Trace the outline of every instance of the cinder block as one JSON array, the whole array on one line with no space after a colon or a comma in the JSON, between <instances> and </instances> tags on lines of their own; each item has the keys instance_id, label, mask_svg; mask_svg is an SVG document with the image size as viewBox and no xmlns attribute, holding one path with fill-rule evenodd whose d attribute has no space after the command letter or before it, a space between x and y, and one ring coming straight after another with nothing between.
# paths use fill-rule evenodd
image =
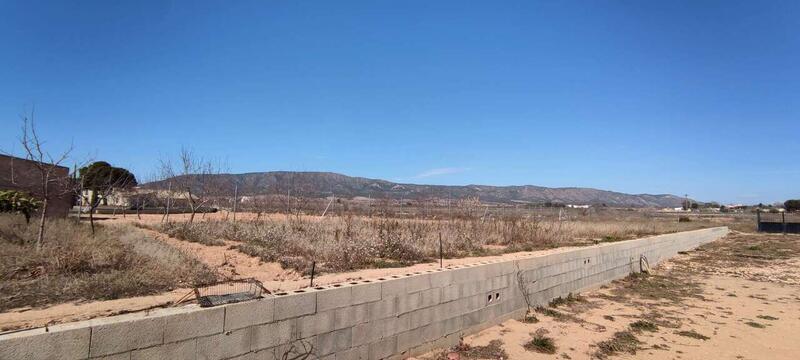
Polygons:
<instances>
[{"instance_id":1,"label":"cinder block","mask_svg":"<svg viewBox=\"0 0 800 360\"><path fill-rule=\"evenodd\" d=\"M131 353L131 360L192 360L196 358L196 347L197 339L188 339L190 340L167 344L140 350L136 350Z\"/></svg>"},{"instance_id":2,"label":"cinder block","mask_svg":"<svg viewBox=\"0 0 800 360\"><path fill-rule=\"evenodd\" d=\"M365 304L361 304L334 310L334 329L337 330L347 327L351 327L355 325L369 321L369 315L368 306Z\"/></svg>"},{"instance_id":3,"label":"cinder block","mask_svg":"<svg viewBox=\"0 0 800 360\"><path fill-rule=\"evenodd\" d=\"M45 332L45 329L37 329L4 335L0 335L0 359L29 359L33 360L44 359L80 359L88 357L91 331L89 326L56 326L50 327L50 332Z\"/></svg>"},{"instance_id":4,"label":"cinder block","mask_svg":"<svg viewBox=\"0 0 800 360\"><path fill-rule=\"evenodd\" d=\"M322 312L328 310L352 305L351 304L352 298L352 286L344 286L334 287L316 291L317 303L316 312Z\"/></svg>"},{"instance_id":5,"label":"cinder block","mask_svg":"<svg viewBox=\"0 0 800 360\"><path fill-rule=\"evenodd\" d=\"M316 354L321 356L330 354L349 349L352 345L352 328L348 328L321 334L317 337Z\"/></svg>"},{"instance_id":6,"label":"cinder block","mask_svg":"<svg viewBox=\"0 0 800 360\"><path fill-rule=\"evenodd\" d=\"M247 353L251 350L251 344L253 337L253 328L246 328L227 332L197 339L197 359L206 360L216 360L229 358Z\"/></svg>"},{"instance_id":7,"label":"cinder block","mask_svg":"<svg viewBox=\"0 0 800 360\"><path fill-rule=\"evenodd\" d=\"M452 272L449 270L443 270L441 271L437 271L430 273L430 277L431 287L436 288L441 288L450 285L452 282Z\"/></svg>"},{"instance_id":8,"label":"cinder block","mask_svg":"<svg viewBox=\"0 0 800 360\"><path fill-rule=\"evenodd\" d=\"M378 323L381 323L383 327L382 334L384 337L398 334L407 330L410 329L410 316L405 316L409 314L378 320Z\"/></svg>"},{"instance_id":9,"label":"cinder block","mask_svg":"<svg viewBox=\"0 0 800 360\"><path fill-rule=\"evenodd\" d=\"M165 317L164 339L164 343L176 342L183 340L222 333L224 328L225 307L211 308L181 308L179 313Z\"/></svg>"},{"instance_id":10,"label":"cinder block","mask_svg":"<svg viewBox=\"0 0 800 360\"><path fill-rule=\"evenodd\" d=\"M444 327L441 321L436 321L438 322L433 322L429 324L422 328L422 336L425 342L433 341L445 335L444 332Z\"/></svg>"},{"instance_id":11,"label":"cinder block","mask_svg":"<svg viewBox=\"0 0 800 360\"><path fill-rule=\"evenodd\" d=\"M391 298L378 301L367 304L369 310L369 316L370 320L376 320L391 317L398 315L397 298L392 296Z\"/></svg>"},{"instance_id":12,"label":"cinder block","mask_svg":"<svg viewBox=\"0 0 800 360\"><path fill-rule=\"evenodd\" d=\"M316 313L316 292L305 292L299 293L295 292L287 295L279 295L274 298L274 302L275 320L282 320L301 316Z\"/></svg>"},{"instance_id":13,"label":"cinder block","mask_svg":"<svg viewBox=\"0 0 800 360\"><path fill-rule=\"evenodd\" d=\"M338 360L369 360L369 349L367 345L362 346L354 347L350 349L337 353L335 357Z\"/></svg>"},{"instance_id":14,"label":"cinder block","mask_svg":"<svg viewBox=\"0 0 800 360\"><path fill-rule=\"evenodd\" d=\"M225 323L224 330L228 331L271 322L274 320L274 300L271 296L262 299L229 305L225 306Z\"/></svg>"},{"instance_id":15,"label":"cinder block","mask_svg":"<svg viewBox=\"0 0 800 360\"><path fill-rule=\"evenodd\" d=\"M425 341L422 334L422 328L419 328L404 332L397 335L397 352L403 352L412 349L424 343Z\"/></svg>"},{"instance_id":16,"label":"cinder block","mask_svg":"<svg viewBox=\"0 0 800 360\"><path fill-rule=\"evenodd\" d=\"M131 352L124 352L126 353L121 353L112 355L97 357L93 357L92 360L130 360L131 358Z\"/></svg>"},{"instance_id":17,"label":"cinder block","mask_svg":"<svg viewBox=\"0 0 800 360\"><path fill-rule=\"evenodd\" d=\"M447 302L455 300L461 297L461 286L457 284L452 284L442 288L442 302Z\"/></svg>"},{"instance_id":18,"label":"cinder block","mask_svg":"<svg viewBox=\"0 0 800 360\"><path fill-rule=\"evenodd\" d=\"M413 293L429 289L431 288L431 282L430 275L426 273L415 275L405 278L407 293Z\"/></svg>"},{"instance_id":19,"label":"cinder block","mask_svg":"<svg viewBox=\"0 0 800 360\"><path fill-rule=\"evenodd\" d=\"M382 337L383 329L383 323L375 322L366 323L355 325L352 329L352 346L356 347L362 345L368 344L374 342L378 340Z\"/></svg>"},{"instance_id":20,"label":"cinder block","mask_svg":"<svg viewBox=\"0 0 800 360\"><path fill-rule=\"evenodd\" d=\"M398 295L396 299L397 299L397 310L398 314L403 314L420 308L421 295L420 291L415 293L408 294L402 295Z\"/></svg>"},{"instance_id":21,"label":"cinder block","mask_svg":"<svg viewBox=\"0 0 800 360\"><path fill-rule=\"evenodd\" d=\"M297 328L297 319L289 319L261 325L254 326L252 336L251 350L256 351L274 347L288 343L296 338Z\"/></svg>"},{"instance_id":22,"label":"cinder block","mask_svg":"<svg viewBox=\"0 0 800 360\"><path fill-rule=\"evenodd\" d=\"M379 284L381 285L381 298L385 300L399 295L403 295L407 294L407 279L399 278L391 278L388 280L383 281Z\"/></svg>"},{"instance_id":23,"label":"cinder block","mask_svg":"<svg viewBox=\"0 0 800 360\"><path fill-rule=\"evenodd\" d=\"M260 360L259 356L258 358L255 352L248 352L250 353L243 354L227 360Z\"/></svg>"},{"instance_id":24,"label":"cinder block","mask_svg":"<svg viewBox=\"0 0 800 360\"><path fill-rule=\"evenodd\" d=\"M356 285L352 286L352 299L351 303L354 305L377 301L381 299L381 283L370 282L372 283L363 283Z\"/></svg>"},{"instance_id":25,"label":"cinder block","mask_svg":"<svg viewBox=\"0 0 800 360\"><path fill-rule=\"evenodd\" d=\"M432 313L430 309L419 309L409 313L410 317L410 321L409 326L410 329L415 329L427 325L430 321L431 313Z\"/></svg>"},{"instance_id":26,"label":"cinder block","mask_svg":"<svg viewBox=\"0 0 800 360\"><path fill-rule=\"evenodd\" d=\"M397 336L393 336L391 337L385 338L373 343L369 344L369 359L384 359L389 357L393 355L397 352Z\"/></svg>"},{"instance_id":27,"label":"cinder block","mask_svg":"<svg viewBox=\"0 0 800 360\"><path fill-rule=\"evenodd\" d=\"M305 316L298 318L297 319L298 338L302 339L334 330L334 318L335 312L333 310Z\"/></svg>"},{"instance_id":28,"label":"cinder block","mask_svg":"<svg viewBox=\"0 0 800 360\"><path fill-rule=\"evenodd\" d=\"M92 326L90 357L96 357L125 352L136 349L148 347L163 343L164 331L165 317L142 318L140 314L135 314L127 316L122 316L116 319L110 318L114 322L104 319L100 321L104 323ZM119 318L127 318L121 322Z\"/></svg>"},{"instance_id":29,"label":"cinder block","mask_svg":"<svg viewBox=\"0 0 800 360\"><path fill-rule=\"evenodd\" d=\"M420 293L420 299L419 306L422 308L429 307L437 305L441 303L442 295L442 288L432 288L427 290Z\"/></svg>"}]
</instances>

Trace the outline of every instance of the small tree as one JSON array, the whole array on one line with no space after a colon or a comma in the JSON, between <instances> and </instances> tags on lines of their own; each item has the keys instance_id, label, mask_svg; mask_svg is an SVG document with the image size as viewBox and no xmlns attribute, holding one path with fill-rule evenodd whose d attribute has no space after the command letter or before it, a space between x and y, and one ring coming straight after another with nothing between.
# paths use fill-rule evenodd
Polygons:
<instances>
[{"instance_id":1,"label":"small tree","mask_svg":"<svg viewBox=\"0 0 800 360\"><path fill-rule=\"evenodd\" d=\"M789 212L800 211L800 199L792 199L784 202L784 207L787 212Z\"/></svg>"},{"instance_id":2,"label":"small tree","mask_svg":"<svg viewBox=\"0 0 800 360\"><path fill-rule=\"evenodd\" d=\"M92 232L93 235L95 230L93 214L102 201L104 201L115 191L127 189L137 185L136 177L129 171L123 168L113 167L109 163L102 161L97 161L79 170L81 185L82 189L89 190L89 195L81 194L90 206L89 215Z\"/></svg>"},{"instance_id":3,"label":"small tree","mask_svg":"<svg viewBox=\"0 0 800 360\"><path fill-rule=\"evenodd\" d=\"M35 213L41 204L42 203L29 194L13 190L9 190L7 191L0 191L0 212L21 214L25 217L26 223L30 223L31 214Z\"/></svg>"},{"instance_id":4,"label":"small tree","mask_svg":"<svg viewBox=\"0 0 800 360\"><path fill-rule=\"evenodd\" d=\"M169 176L167 181L171 189L173 184L184 193L191 212L188 224L192 224L197 212L211 200L213 195L220 194L223 190L218 181L219 167L214 165L211 161L207 161L197 156L190 150L183 148L180 153L179 160L178 169L173 169L171 161L162 161L161 166L161 170L162 176Z\"/></svg>"},{"instance_id":5,"label":"small tree","mask_svg":"<svg viewBox=\"0 0 800 360\"><path fill-rule=\"evenodd\" d=\"M38 178L39 195L41 199L39 226L36 242L36 248L41 249L44 238L47 211L49 201L53 198L62 194L56 194L57 190L51 191L51 187L55 189L70 189L72 186L64 186L63 182L68 182L72 179L59 177L57 174L60 168L62 163L66 161L72 150L71 146L64 151L54 156L43 148L44 141L39 138L34 122L34 112L33 109L29 115L22 115L22 134L20 142L25 152L25 158L33 162Z\"/></svg>"}]
</instances>

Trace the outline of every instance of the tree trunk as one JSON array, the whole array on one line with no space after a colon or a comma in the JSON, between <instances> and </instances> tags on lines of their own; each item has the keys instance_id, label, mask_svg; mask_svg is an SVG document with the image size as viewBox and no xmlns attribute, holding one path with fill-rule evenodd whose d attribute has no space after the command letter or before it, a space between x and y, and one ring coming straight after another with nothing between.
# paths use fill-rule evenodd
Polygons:
<instances>
[{"instance_id":1,"label":"tree trunk","mask_svg":"<svg viewBox=\"0 0 800 360\"><path fill-rule=\"evenodd\" d=\"M92 235L93 237L95 234L95 228L93 214L96 208L96 206L91 206L90 209L89 214L90 224Z\"/></svg>"},{"instance_id":2,"label":"tree trunk","mask_svg":"<svg viewBox=\"0 0 800 360\"><path fill-rule=\"evenodd\" d=\"M46 213L48 206L48 201L46 197L43 200L41 211L39 226L38 234L36 244L36 250L40 250L42 246L45 230L45 223Z\"/></svg>"}]
</instances>

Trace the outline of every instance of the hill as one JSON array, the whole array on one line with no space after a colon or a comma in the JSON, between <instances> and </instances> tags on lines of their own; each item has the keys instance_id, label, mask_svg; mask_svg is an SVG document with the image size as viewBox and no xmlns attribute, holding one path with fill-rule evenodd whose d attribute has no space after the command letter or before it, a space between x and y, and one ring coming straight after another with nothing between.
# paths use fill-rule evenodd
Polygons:
<instances>
[{"instance_id":1,"label":"hill","mask_svg":"<svg viewBox=\"0 0 800 360\"><path fill-rule=\"evenodd\" d=\"M327 197L333 194L343 198L370 197L374 199L382 198L403 199L460 199L478 197L482 202L505 203L525 203L540 204L545 202L568 204L586 204L625 207L680 207L684 198L667 194L631 194L588 188L569 187L553 188L529 185L513 186L466 185L462 186L438 185L428 185L397 183L384 180L349 176L327 172L305 172L273 171L241 174L222 174L212 175L210 180L218 184L239 184L239 193L250 195L285 194L289 192L294 196L301 196L313 198ZM166 180L144 184L148 188L166 188Z\"/></svg>"}]
</instances>

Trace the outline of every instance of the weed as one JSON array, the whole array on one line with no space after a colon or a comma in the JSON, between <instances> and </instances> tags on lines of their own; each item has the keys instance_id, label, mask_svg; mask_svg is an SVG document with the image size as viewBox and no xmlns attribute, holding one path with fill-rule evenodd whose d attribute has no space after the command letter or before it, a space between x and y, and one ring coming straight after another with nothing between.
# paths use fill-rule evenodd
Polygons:
<instances>
[{"instance_id":1,"label":"weed","mask_svg":"<svg viewBox=\"0 0 800 360\"><path fill-rule=\"evenodd\" d=\"M565 297L558 297L550 301L549 306L555 308L564 305L569 305L580 302L587 302L584 296L578 295L574 295L570 293Z\"/></svg>"},{"instance_id":2,"label":"weed","mask_svg":"<svg viewBox=\"0 0 800 360\"><path fill-rule=\"evenodd\" d=\"M775 320L779 320L779 318L768 315L758 315L757 317L761 319L773 321Z\"/></svg>"},{"instance_id":3,"label":"weed","mask_svg":"<svg viewBox=\"0 0 800 360\"><path fill-rule=\"evenodd\" d=\"M460 344L447 351L442 352L435 356L435 360L449 360L448 353L453 352L458 353L460 359L465 360L492 359L508 359L508 356L503 347L503 342L500 340L491 340L487 346L470 346L462 341Z\"/></svg>"},{"instance_id":4,"label":"weed","mask_svg":"<svg viewBox=\"0 0 800 360\"><path fill-rule=\"evenodd\" d=\"M675 331L675 334L682 336L696 339L701 340L705 340L703 341L710 339L709 337L696 332L697 331L691 330L683 330L681 331Z\"/></svg>"},{"instance_id":5,"label":"weed","mask_svg":"<svg viewBox=\"0 0 800 360\"><path fill-rule=\"evenodd\" d=\"M639 347L640 342L632 332L628 331L623 331L619 332L616 332L611 339L597 343L597 351L596 356L602 358L619 353L624 353L635 354Z\"/></svg>"},{"instance_id":6,"label":"weed","mask_svg":"<svg viewBox=\"0 0 800 360\"><path fill-rule=\"evenodd\" d=\"M539 322L539 320L533 312L528 311L522 320L523 323L534 324Z\"/></svg>"},{"instance_id":7,"label":"weed","mask_svg":"<svg viewBox=\"0 0 800 360\"><path fill-rule=\"evenodd\" d=\"M646 320L637 320L629 325L629 327L635 331L642 332L640 331L645 331L654 332L658 330L658 326L654 323Z\"/></svg>"},{"instance_id":8,"label":"weed","mask_svg":"<svg viewBox=\"0 0 800 360\"><path fill-rule=\"evenodd\" d=\"M553 339L542 334L535 334L532 340L524 344L524 348L527 350L547 354L555 354L557 348Z\"/></svg>"},{"instance_id":9,"label":"weed","mask_svg":"<svg viewBox=\"0 0 800 360\"><path fill-rule=\"evenodd\" d=\"M752 321L747 321L749 322L744 323L750 326L755 328L759 328L761 329L766 328L766 325Z\"/></svg>"}]
</instances>

